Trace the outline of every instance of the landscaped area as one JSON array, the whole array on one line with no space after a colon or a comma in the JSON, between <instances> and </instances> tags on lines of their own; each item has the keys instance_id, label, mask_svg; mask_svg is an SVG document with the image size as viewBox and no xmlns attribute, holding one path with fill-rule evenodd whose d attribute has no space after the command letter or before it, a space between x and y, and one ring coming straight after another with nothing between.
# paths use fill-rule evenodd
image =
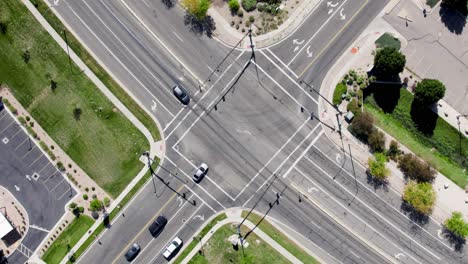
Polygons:
<instances>
[{"instance_id":1,"label":"landscaped area","mask_svg":"<svg viewBox=\"0 0 468 264\"><path fill-rule=\"evenodd\" d=\"M304 263L320 263L315 259L314 258L288 238L271 224L267 220L263 220L257 227L261 230L298 259ZM252 212L247 219L255 224L259 223L262 217ZM242 217L244 217L247 215L247 212L243 210Z\"/></svg>"},{"instance_id":2,"label":"landscaped area","mask_svg":"<svg viewBox=\"0 0 468 264\"><path fill-rule=\"evenodd\" d=\"M43 255L42 259L48 264L52 264L59 263L70 251L73 247L92 225L95 221L93 219L85 215L81 215L81 216L74 219L70 224L58 237L50 247L48 251Z\"/></svg>"},{"instance_id":3,"label":"landscaped area","mask_svg":"<svg viewBox=\"0 0 468 264\"><path fill-rule=\"evenodd\" d=\"M146 139L94 85L81 71L75 64L69 64L68 56L39 24L20 1L10 0L0 1L0 22L4 25L0 34L0 61L0 82L10 87L15 96L24 107L49 135L85 172L113 197L117 196L141 169L144 165L138 160L143 150L148 150L149 145Z\"/></svg>"},{"instance_id":4,"label":"landscaped area","mask_svg":"<svg viewBox=\"0 0 468 264\"><path fill-rule=\"evenodd\" d=\"M228 238L234 235L236 237L237 224L227 224L216 231L210 239L203 246L202 254L195 255L189 262L191 264L205 264L244 263L276 263L274 264L291 263L286 258L252 232L245 241L249 244L242 249L240 243L236 251ZM244 234L249 231L244 225L241 230Z\"/></svg>"},{"instance_id":5,"label":"landscaped area","mask_svg":"<svg viewBox=\"0 0 468 264\"><path fill-rule=\"evenodd\" d=\"M413 100L413 95L402 87L399 91L399 98L396 105L392 111L385 113L375 99L375 95L372 94L365 99L365 109L372 114L375 118L376 125L384 130L424 160L430 163L436 169L449 178L462 188L466 185L468 178L468 172L465 170L468 166L464 161L464 157L468 156L468 140L455 128L434 113L429 111L427 113L427 123L433 123L432 134L425 134L418 129L412 119L411 112L411 107Z\"/></svg>"},{"instance_id":6,"label":"landscaped area","mask_svg":"<svg viewBox=\"0 0 468 264\"><path fill-rule=\"evenodd\" d=\"M401 45L400 40L389 33L385 33L375 41L375 43L377 48L390 47L392 47L398 50L400 50Z\"/></svg>"}]
</instances>

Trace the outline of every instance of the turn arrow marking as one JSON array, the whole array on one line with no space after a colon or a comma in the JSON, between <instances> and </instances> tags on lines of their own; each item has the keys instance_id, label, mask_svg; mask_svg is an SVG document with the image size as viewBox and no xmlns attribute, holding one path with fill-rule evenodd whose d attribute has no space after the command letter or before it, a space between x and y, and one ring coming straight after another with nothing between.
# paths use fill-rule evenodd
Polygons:
<instances>
[{"instance_id":1,"label":"turn arrow marking","mask_svg":"<svg viewBox=\"0 0 468 264\"><path fill-rule=\"evenodd\" d=\"M328 1L330 2L327 2L327 7L333 7L333 8L337 6L338 4L338 2L334 4L333 5L332 1Z\"/></svg>"},{"instance_id":2,"label":"turn arrow marking","mask_svg":"<svg viewBox=\"0 0 468 264\"><path fill-rule=\"evenodd\" d=\"M343 7L340 11L340 20L345 20L346 19L346 15L342 13L344 11Z\"/></svg>"}]
</instances>

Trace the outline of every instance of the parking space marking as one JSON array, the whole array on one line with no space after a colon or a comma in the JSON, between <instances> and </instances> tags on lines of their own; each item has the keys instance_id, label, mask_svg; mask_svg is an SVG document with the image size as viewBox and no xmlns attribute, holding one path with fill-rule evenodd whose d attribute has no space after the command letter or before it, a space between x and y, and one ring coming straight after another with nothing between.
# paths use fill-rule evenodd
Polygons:
<instances>
[{"instance_id":1,"label":"parking space marking","mask_svg":"<svg viewBox=\"0 0 468 264\"><path fill-rule=\"evenodd\" d=\"M32 167L34 163L36 163L41 157L42 159L42 153L40 153L40 154L33 162L29 164L29 167ZM31 151L35 148L31 149L30 151L27 152L33 152Z\"/></svg>"},{"instance_id":2,"label":"parking space marking","mask_svg":"<svg viewBox=\"0 0 468 264\"><path fill-rule=\"evenodd\" d=\"M29 137L26 137L26 139L14 149L15 151L29 139Z\"/></svg>"},{"instance_id":3,"label":"parking space marking","mask_svg":"<svg viewBox=\"0 0 468 264\"><path fill-rule=\"evenodd\" d=\"M11 123L0 132L0 135L4 133L2 132L5 132L11 125L15 123L14 119Z\"/></svg>"},{"instance_id":4,"label":"parking space marking","mask_svg":"<svg viewBox=\"0 0 468 264\"><path fill-rule=\"evenodd\" d=\"M46 178L47 179L42 182L44 185L52 178L55 177L55 176L58 172L60 176L60 172L54 170L54 173L50 175L50 176Z\"/></svg>"},{"instance_id":5,"label":"parking space marking","mask_svg":"<svg viewBox=\"0 0 468 264\"><path fill-rule=\"evenodd\" d=\"M20 126L14 135L10 137L10 141L14 138L21 132L22 132L22 128L21 130Z\"/></svg>"},{"instance_id":6,"label":"parking space marking","mask_svg":"<svg viewBox=\"0 0 468 264\"><path fill-rule=\"evenodd\" d=\"M73 188L70 183L69 184L67 180L67 183L69 187L69 188L62 193L62 195L61 195L57 198L56 196L56 200L61 200L65 194L67 194L69 191L72 196L72 192Z\"/></svg>"},{"instance_id":7,"label":"parking space marking","mask_svg":"<svg viewBox=\"0 0 468 264\"><path fill-rule=\"evenodd\" d=\"M125 65L110 49L96 34L82 19L72 8L67 2L65 2L71 11L77 18L87 29L101 44L113 57L142 87L143 88L149 93L154 100L158 102L158 105L161 105L166 112L174 118L174 114L151 93L150 91Z\"/></svg>"},{"instance_id":8,"label":"parking space marking","mask_svg":"<svg viewBox=\"0 0 468 264\"><path fill-rule=\"evenodd\" d=\"M48 162L42 169L38 171L38 174L42 173L43 170L50 165L52 164L49 162Z\"/></svg>"},{"instance_id":9,"label":"parking space marking","mask_svg":"<svg viewBox=\"0 0 468 264\"><path fill-rule=\"evenodd\" d=\"M276 174L291 157L304 143L315 131L315 130L321 126L321 125L319 122L309 133L291 152L281 163L277 168L261 185L251 196L243 205L244 208L247 204L263 186Z\"/></svg>"},{"instance_id":10,"label":"parking space marking","mask_svg":"<svg viewBox=\"0 0 468 264\"><path fill-rule=\"evenodd\" d=\"M53 192L65 179L66 178L62 177L62 180L52 188L49 192Z\"/></svg>"},{"instance_id":11,"label":"parking space marking","mask_svg":"<svg viewBox=\"0 0 468 264\"><path fill-rule=\"evenodd\" d=\"M33 152L34 151L27 151L26 154L23 155L20 159L24 161L24 157L25 159L27 155ZM27 165L29 166L32 164ZM39 157L40 159L40 156Z\"/></svg>"},{"instance_id":12,"label":"parking space marking","mask_svg":"<svg viewBox=\"0 0 468 264\"><path fill-rule=\"evenodd\" d=\"M0 121L4 120L3 119L7 114L7 112L5 111L1 111L0 114L1 114Z\"/></svg>"}]
</instances>

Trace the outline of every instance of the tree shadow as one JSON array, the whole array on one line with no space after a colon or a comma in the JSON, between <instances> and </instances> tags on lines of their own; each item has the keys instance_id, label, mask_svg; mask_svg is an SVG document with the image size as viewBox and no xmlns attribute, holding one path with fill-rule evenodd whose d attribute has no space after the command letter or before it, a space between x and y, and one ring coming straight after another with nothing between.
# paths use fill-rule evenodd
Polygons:
<instances>
[{"instance_id":1,"label":"tree shadow","mask_svg":"<svg viewBox=\"0 0 468 264\"><path fill-rule=\"evenodd\" d=\"M432 136L437 123L438 115L435 113L428 107L422 104L417 100L413 100L410 113L412 120L419 131L428 136Z\"/></svg>"},{"instance_id":2,"label":"tree shadow","mask_svg":"<svg viewBox=\"0 0 468 264\"><path fill-rule=\"evenodd\" d=\"M176 0L161 0L161 2L165 5L167 9L170 9L175 6L176 2Z\"/></svg>"},{"instance_id":3,"label":"tree shadow","mask_svg":"<svg viewBox=\"0 0 468 264\"><path fill-rule=\"evenodd\" d=\"M455 8L450 6L448 6L445 4L441 4L441 7L439 11L439 14L443 23L447 28L449 31L458 35L462 34L462 33L467 21L466 22L467 17L466 16L467 12L466 1L465 4Z\"/></svg>"},{"instance_id":4,"label":"tree shadow","mask_svg":"<svg viewBox=\"0 0 468 264\"><path fill-rule=\"evenodd\" d=\"M443 235L449 242L454 248L457 252L463 252L464 246L466 242L466 239L455 234L446 228L444 228L442 232Z\"/></svg>"},{"instance_id":5,"label":"tree shadow","mask_svg":"<svg viewBox=\"0 0 468 264\"><path fill-rule=\"evenodd\" d=\"M399 80L394 83L390 83L376 82L371 84L368 88L373 95L375 101L382 110L386 113L392 113L396 107L400 98L400 92L401 84Z\"/></svg>"},{"instance_id":6,"label":"tree shadow","mask_svg":"<svg viewBox=\"0 0 468 264\"><path fill-rule=\"evenodd\" d=\"M189 27L190 31L200 35L206 34L207 38L212 38L213 32L216 28L216 24L214 20L211 16L206 16L204 19L200 20L191 15L187 13L184 17L184 24Z\"/></svg>"},{"instance_id":7,"label":"tree shadow","mask_svg":"<svg viewBox=\"0 0 468 264\"><path fill-rule=\"evenodd\" d=\"M383 191L388 192L389 190L388 185L388 181L386 180L381 180L375 177L373 177L369 170L366 170L367 179L367 183L369 184L376 190L382 189Z\"/></svg>"},{"instance_id":8,"label":"tree shadow","mask_svg":"<svg viewBox=\"0 0 468 264\"><path fill-rule=\"evenodd\" d=\"M428 223L429 221L429 216L421 213L419 212L412 206L408 203L406 201L402 200L401 209L411 220L421 225L424 225Z\"/></svg>"}]
</instances>

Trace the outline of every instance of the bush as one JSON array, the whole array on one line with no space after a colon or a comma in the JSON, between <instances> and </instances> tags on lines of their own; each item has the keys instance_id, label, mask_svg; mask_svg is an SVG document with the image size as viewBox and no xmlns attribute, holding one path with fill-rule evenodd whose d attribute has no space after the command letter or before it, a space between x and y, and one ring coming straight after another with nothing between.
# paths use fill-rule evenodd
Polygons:
<instances>
[{"instance_id":1,"label":"bush","mask_svg":"<svg viewBox=\"0 0 468 264\"><path fill-rule=\"evenodd\" d=\"M455 235L461 238L464 238L468 236L468 223L465 222L461 213L459 212L453 212L451 217L447 219L444 223L444 227L449 231Z\"/></svg>"},{"instance_id":2,"label":"bush","mask_svg":"<svg viewBox=\"0 0 468 264\"><path fill-rule=\"evenodd\" d=\"M407 177L413 180L420 182L432 182L435 177L435 170L432 169L430 165L412 154L409 153L401 156L399 160L398 167L403 173Z\"/></svg>"},{"instance_id":3,"label":"bush","mask_svg":"<svg viewBox=\"0 0 468 264\"><path fill-rule=\"evenodd\" d=\"M111 202L109 198L107 197L106 196L103 200L104 205L105 207L109 207Z\"/></svg>"},{"instance_id":4,"label":"bush","mask_svg":"<svg viewBox=\"0 0 468 264\"><path fill-rule=\"evenodd\" d=\"M255 21L255 17L253 16L249 16L249 22L252 23Z\"/></svg>"},{"instance_id":5,"label":"bush","mask_svg":"<svg viewBox=\"0 0 468 264\"><path fill-rule=\"evenodd\" d=\"M356 118L361 114L361 110L357 103L356 99L353 98L348 104L347 107L347 111L352 112Z\"/></svg>"},{"instance_id":6,"label":"bush","mask_svg":"<svg viewBox=\"0 0 468 264\"><path fill-rule=\"evenodd\" d=\"M385 136L383 132L376 129L374 129L374 131L369 135L368 142L370 149L374 152L383 152L385 149Z\"/></svg>"},{"instance_id":7,"label":"bush","mask_svg":"<svg viewBox=\"0 0 468 264\"><path fill-rule=\"evenodd\" d=\"M379 77L384 79L396 77L399 73L403 71L406 61L405 55L404 55L394 48L389 47L385 47L379 50L378 50L374 59L374 69L376 73Z\"/></svg>"},{"instance_id":8,"label":"bush","mask_svg":"<svg viewBox=\"0 0 468 264\"><path fill-rule=\"evenodd\" d=\"M20 116L19 118L18 116L18 120L20 123L21 124L24 126L26 125L26 121L24 117Z\"/></svg>"},{"instance_id":9,"label":"bush","mask_svg":"<svg viewBox=\"0 0 468 264\"><path fill-rule=\"evenodd\" d=\"M380 180L385 180L388 175L389 171L386 167L386 156L381 153L375 153L374 155L374 159L370 158L368 160L369 166L369 170L371 174L371 175Z\"/></svg>"},{"instance_id":10,"label":"bush","mask_svg":"<svg viewBox=\"0 0 468 264\"><path fill-rule=\"evenodd\" d=\"M90 208L88 208L92 211L100 211L102 208L102 203L101 201L97 199L93 199L90 203Z\"/></svg>"},{"instance_id":11,"label":"bush","mask_svg":"<svg viewBox=\"0 0 468 264\"><path fill-rule=\"evenodd\" d=\"M333 96L333 104L336 105L340 105L342 101L342 95L346 93L347 91L347 86L341 82L336 85Z\"/></svg>"},{"instance_id":12,"label":"bush","mask_svg":"<svg viewBox=\"0 0 468 264\"><path fill-rule=\"evenodd\" d=\"M182 4L186 11L199 21L202 21L206 16L208 10L211 4L210 0L182 0Z\"/></svg>"},{"instance_id":13,"label":"bush","mask_svg":"<svg viewBox=\"0 0 468 264\"><path fill-rule=\"evenodd\" d=\"M256 7L257 1L255 0L242 0L242 6L244 10L248 12L253 11Z\"/></svg>"},{"instance_id":14,"label":"bush","mask_svg":"<svg viewBox=\"0 0 468 264\"><path fill-rule=\"evenodd\" d=\"M243 16L243 12L240 8L237 13L238 16L242 18Z\"/></svg>"},{"instance_id":15,"label":"bush","mask_svg":"<svg viewBox=\"0 0 468 264\"><path fill-rule=\"evenodd\" d=\"M88 200L88 195L87 194L83 194L83 198L84 200Z\"/></svg>"},{"instance_id":16,"label":"bush","mask_svg":"<svg viewBox=\"0 0 468 264\"><path fill-rule=\"evenodd\" d=\"M405 187L403 196L403 200L412 206L415 210L424 215L427 215L431 213L434 204L436 199L436 194L431 184L426 182L424 183L418 183L411 181Z\"/></svg>"},{"instance_id":17,"label":"bush","mask_svg":"<svg viewBox=\"0 0 468 264\"><path fill-rule=\"evenodd\" d=\"M373 123L374 121L372 116L367 112L363 112L363 113L353 119L353 121L350 127L349 128L351 133L352 133L357 137L367 142L368 138L372 133L375 129Z\"/></svg>"},{"instance_id":18,"label":"bush","mask_svg":"<svg viewBox=\"0 0 468 264\"><path fill-rule=\"evenodd\" d=\"M416 87L414 96L414 100L416 100L423 105L429 106L435 103L444 97L446 88L440 81L431 79L424 79L418 83Z\"/></svg>"},{"instance_id":19,"label":"bush","mask_svg":"<svg viewBox=\"0 0 468 264\"><path fill-rule=\"evenodd\" d=\"M230 9L232 13L232 14L236 14L238 11L240 7L240 5L238 1L239 0L229 0L228 4Z\"/></svg>"},{"instance_id":20,"label":"bush","mask_svg":"<svg viewBox=\"0 0 468 264\"><path fill-rule=\"evenodd\" d=\"M63 172L64 170L65 172L65 168L62 162L58 161L60 162L56 162L58 163L56 164L58 169Z\"/></svg>"},{"instance_id":21,"label":"bush","mask_svg":"<svg viewBox=\"0 0 468 264\"><path fill-rule=\"evenodd\" d=\"M400 153L399 147L398 143L394 140L392 140L387 151L387 155L393 160L397 159L396 158Z\"/></svg>"},{"instance_id":22,"label":"bush","mask_svg":"<svg viewBox=\"0 0 468 264\"><path fill-rule=\"evenodd\" d=\"M76 208L77 208L77 204L75 202L71 202L73 203L70 203L69 208L72 210Z\"/></svg>"},{"instance_id":23,"label":"bush","mask_svg":"<svg viewBox=\"0 0 468 264\"><path fill-rule=\"evenodd\" d=\"M73 111L73 115L75 119L75 120L79 121L77 120L81 120L80 119L82 112L81 108L77 107L75 107Z\"/></svg>"},{"instance_id":24,"label":"bush","mask_svg":"<svg viewBox=\"0 0 468 264\"><path fill-rule=\"evenodd\" d=\"M263 2L259 2L257 5L257 10L260 12L266 12L268 8L268 4Z\"/></svg>"}]
</instances>

